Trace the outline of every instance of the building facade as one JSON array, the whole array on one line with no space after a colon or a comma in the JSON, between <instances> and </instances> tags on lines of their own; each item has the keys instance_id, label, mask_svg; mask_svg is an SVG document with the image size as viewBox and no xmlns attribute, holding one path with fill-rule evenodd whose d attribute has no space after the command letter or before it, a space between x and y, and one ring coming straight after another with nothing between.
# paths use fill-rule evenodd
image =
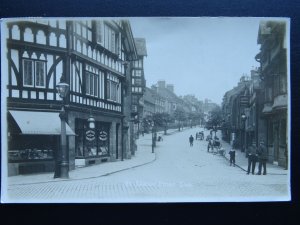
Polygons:
<instances>
[{"instance_id":1,"label":"building facade","mask_svg":"<svg viewBox=\"0 0 300 225\"><path fill-rule=\"evenodd\" d=\"M260 67L251 71L251 78L245 88L236 87L226 93L223 99L223 118L224 116L223 130L224 140L231 141L233 135L241 143L237 146L241 148L246 148L250 145L258 146L259 141L263 140L266 144L268 152L268 162L287 168L289 155L288 144L288 81L287 77L288 71L287 62L286 23L278 21L262 21L259 27L257 43L261 45L260 51L254 58L260 63ZM244 113L244 121L240 121L240 113ZM238 132L237 127L241 127L241 132Z\"/></svg>"},{"instance_id":2,"label":"building facade","mask_svg":"<svg viewBox=\"0 0 300 225\"><path fill-rule=\"evenodd\" d=\"M257 42L261 45L261 50L256 57L256 61L260 62L261 68L260 74L261 78L264 82L264 99L262 112L267 125L267 134L266 141L268 149L269 161L282 166L287 166L288 150L288 131L287 127L288 119L288 93L287 70L287 43L286 39L287 35L286 30L286 23L277 21L264 21L260 23Z\"/></svg>"},{"instance_id":3,"label":"building facade","mask_svg":"<svg viewBox=\"0 0 300 225\"><path fill-rule=\"evenodd\" d=\"M1 74L8 78L7 89L8 156L8 174L12 175L36 172L44 172L53 171L55 162L59 155L59 142L60 126L59 113L61 109L61 100L56 90L56 85L62 80L69 84L70 90L66 100L68 148L69 165L70 169L103 162L122 159L130 149L123 144L124 134L124 98L126 86L126 77L124 61L137 59L135 46L130 26L127 21L119 20L34 20L27 20L7 22L7 74ZM95 121L95 127L91 130L87 122L91 116Z\"/></svg>"},{"instance_id":4,"label":"building facade","mask_svg":"<svg viewBox=\"0 0 300 225\"><path fill-rule=\"evenodd\" d=\"M140 131L143 130L142 122L143 120L144 96L146 85L144 70L144 58L147 56L146 41L144 38L134 38L137 51L137 60L133 62L132 73L132 111L134 123L133 128L133 134L135 138L138 138Z\"/></svg>"}]
</instances>

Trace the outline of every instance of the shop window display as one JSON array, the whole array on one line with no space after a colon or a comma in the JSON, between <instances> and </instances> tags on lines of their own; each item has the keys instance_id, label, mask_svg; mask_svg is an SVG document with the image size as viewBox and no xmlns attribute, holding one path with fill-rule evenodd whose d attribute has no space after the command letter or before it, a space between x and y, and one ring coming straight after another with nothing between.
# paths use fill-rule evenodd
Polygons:
<instances>
[{"instance_id":1,"label":"shop window display","mask_svg":"<svg viewBox=\"0 0 300 225\"><path fill-rule=\"evenodd\" d=\"M76 134L78 134L78 136L76 136L76 157L78 158L95 157L108 156L109 154L109 125L108 123L96 122L95 124L95 128L89 128L88 125L87 121L82 120L77 118L76 123Z\"/></svg>"},{"instance_id":2,"label":"shop window display","mask_svg":"<svg viewBox=\"0 0 300 225\"><path fill-rule=\"evenodd\" d=\"M10 134L8 141L9 150L8 151L8 158L9 162L35 161L36 160L53 160L54 158L57 141L57 137L49 135L16 135Z\"/></svg>"}]
</instances>

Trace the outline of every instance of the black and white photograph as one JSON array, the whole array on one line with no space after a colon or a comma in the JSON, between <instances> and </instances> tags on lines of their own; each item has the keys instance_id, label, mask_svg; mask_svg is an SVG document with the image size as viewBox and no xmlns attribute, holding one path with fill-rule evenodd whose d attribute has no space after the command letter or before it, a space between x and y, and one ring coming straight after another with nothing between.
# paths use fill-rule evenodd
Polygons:
<instances>
[{"instance_id":1,"label":"black and white photograph","mask_svg":"<svg viewBox=\"0 0 300 225\"><path fill-rule=\"evenodd\" d=\"M290 75L290 19L282 17L65 17L59 18L43 17L1 19L1 203L147 203L204 202L286 202L291 200Z\"/></svg>"}]
</instances>

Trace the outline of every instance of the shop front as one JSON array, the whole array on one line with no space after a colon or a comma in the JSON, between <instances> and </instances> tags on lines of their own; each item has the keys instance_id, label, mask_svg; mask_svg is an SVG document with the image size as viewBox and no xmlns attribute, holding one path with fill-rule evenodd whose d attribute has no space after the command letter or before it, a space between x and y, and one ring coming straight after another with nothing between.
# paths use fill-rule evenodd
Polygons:
<instances>
[{"instance_id":1,"label":"shop front","mask_svg":"<svg viewBox=\"0 0 300 225\"><path fill-rule=\"evenodd\" d=\"M76 134L75 139L75 167L83 167L104 162L118 160L121 153L121 125L120 127L121 120L116 118L94 117L89 116L85 115L80 117L74 118L75 126L75 130L74 128Z\"/></svg>"},{"instance_id":2,"label":"shop front","mask_svg":"<svg viewBox=\"0 0 300 225\"><path fill-rule=\"evenodd\" d=\"M8 153L7 151L8 169L8 176L23 174L50 172L54 172L55 164L55 160L58 155L60 144L60 131L61 127L59 113L55 112L45 112L25 111L9 110L7 118L8 130L7 135ZM70 127L66 125L68 136L74 136L75 134Z\"/></svg>"}]
</instances>

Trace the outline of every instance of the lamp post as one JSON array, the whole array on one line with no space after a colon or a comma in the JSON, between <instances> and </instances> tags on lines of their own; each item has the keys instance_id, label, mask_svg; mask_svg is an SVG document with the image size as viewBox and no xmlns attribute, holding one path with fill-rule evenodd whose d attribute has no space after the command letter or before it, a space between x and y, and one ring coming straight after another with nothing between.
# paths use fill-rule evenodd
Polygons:
<instances>
[{"instance_id":1,"label":"lamp post","mask_svg":"<svg viewBox=\"0 0 300 225\"><path fill-rule=\"evenodd\" d=\"M246 141L247 143L246 132L246 121L247 117L244 112L243 114L242 112L241 117L242 122L243 120L244 134L244 138L242 151L243 153L246 149L246 143L247 145Z\"/></svg>"},{"instance_id":2,"label":"lamp post","mask_svg":"<svg viewBox=\"0 0 300 225\"><path fill-rule=\"evenodd\" d=\"M66 119L65 104L65 100L67 95L69 91L69 84L65 83L62 76L60 80L60 81L56 86L57 91L62 99L62 107L59 116L61 120L61 138L60 136L61 158L59 164L59 166L60 172L55 174L53 178L69 178L69 161L67 145L66 140Z\"/></svg>"},{"instance_id":3,"label":"lamp post","mask_svg":"<svg viewBox=\"0 0 300 225\"><path fill-rule=\"evenodd\" d=\"M154 148L156 145L156 135L155 131L156 133L155 128L155 124L153 120L151 124L152 132L152 153L154 153Z\"/></svg>"}]
</instances>

